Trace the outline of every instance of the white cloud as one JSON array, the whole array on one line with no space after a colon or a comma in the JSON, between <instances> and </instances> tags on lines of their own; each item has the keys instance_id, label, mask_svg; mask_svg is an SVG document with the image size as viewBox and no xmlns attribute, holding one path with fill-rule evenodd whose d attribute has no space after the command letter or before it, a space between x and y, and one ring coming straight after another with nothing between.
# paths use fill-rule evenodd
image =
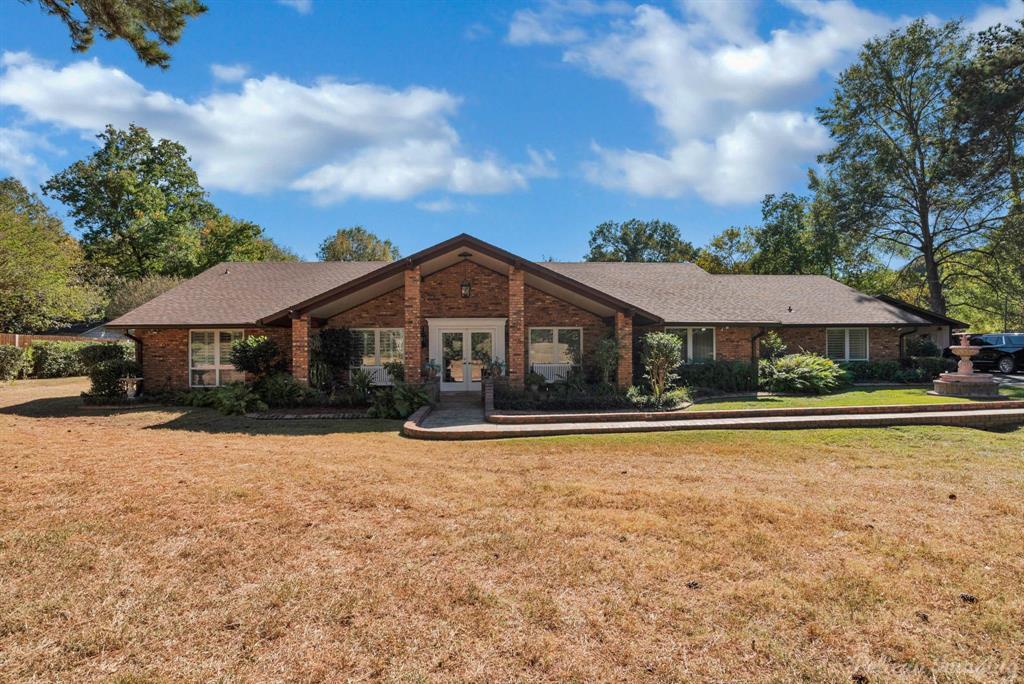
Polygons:
<instances>
[{"instance_id":1,"label":"white cloud","mask_svg":"<svg viewBox=\"0 0 1024 684\"><path fill-rule=\"evenodd\" d=\"M36 186L51 175L49 168L36 154L36 150L55 151L54 147L43 137L19 127L0 127L0 170L19 179L27 186Z\"/></svg>"},{"instance_id":2,"label":"white cloud","mask_svg":"<svg viewBox=\"0 0 1024 684\"><path fill-rule=\"evenodd\" d=\"M631 7L626 3L619 0L610 0L603 2L592 0L548 0L537 10L518 10L513 15L506 38L509 43L516 45L547 44L565 44L577 42L585 39L587 35L583 29L573 23L577 18L604 15L623 15L631 12Z\"/></svg>"},{"instance_id":3,"label":"white cloud","mask_svg":"<svg viewBox=\"0 0 1024 684\"><path fill-rule=\"evenodd\" d=\"M973 18L965 22L965 27L972 32L978 32L999 24L1010 26L1024 18L1024 3L1020 0L1006 0L1004 5L984 5L980 7Z\"/></svg>"},{"instance_id":4,"label":"white cloud","mask_svg":"<svg viewBox=\"0 0 1024 684\"><path fill-rule=\"evenodd\" d=\"M510 22L508 41L515 44L564 44L563 59L599 77L616 80L652 109L665 138L664 149L656 151L618 150L595 144L596 159L585 165L585 174L592 182L641 195L675 197L690 192L716 203L747 202L790 186L831 142L811 113L797 111L792 103L820 95L821 84L851 61L866 40L910 21L905 17L895 18L860 8L848 0L780 0L795 18L761 38L755 28L756 3L682 0L683 15L678 17L659 7L644 5L633 8L627 21L616 15L600 26L601 12L591 10L589 23L579 19L586 14L564 3L550 2L536 9L517 11ZM980 6L970 28L1010 21L1024 13L1024 2L1009 0L1002 6Z\"/></svg>"},{"instance_id":5,"label":"white cloud","mask_svg":"<svg viewBox=\"0 0 1024 684\"><path fill-rule=\"evenodd\" d=\"M474 158L466 155L449 120L460 100L444 91L413 87L401 91L370 84L350 84L324 79L307 86L276 76L246 79L237 91L216 93L190 101L147 89L120 70L101 65L98 59L79 61L58 69L24 54L7 53L0 76L0 104L18 107L29 119L79 131L90 138L108 123L124 129L132 121L148 128L154 136L178 140L186 146L206 187L253 193L289 187L311 193L320 202L340 201L350 196L401 200L432 189L468 194L501 192L525 187L529 178L546 175L547 168L537 164L536 152L530 151L527 165L508 165L493 157Z\"/></svg>"},{"instance_id":6,"label":"white cloud","mask_svg":"<svg viewBox=\"0 0 1024 684\"><path fill-rule=\"evenodd\" d=\"M293 9L303 15L311 13L312 9L312 0L277 0L278 3L287 7Z\"/></svg>"},{"instance_id":7,"label":"white cloud","mask_svg":"<svg viewBox=\"0 0 1024 684\"><path fill-rule=\"evenodd\" d=\"M247 65L241 64L226 65L220 64L212 64L210 68L214 78L220 81L231 82L238 82L244 80L249 73L249 69Z\"/></svg>"}]
</instances>

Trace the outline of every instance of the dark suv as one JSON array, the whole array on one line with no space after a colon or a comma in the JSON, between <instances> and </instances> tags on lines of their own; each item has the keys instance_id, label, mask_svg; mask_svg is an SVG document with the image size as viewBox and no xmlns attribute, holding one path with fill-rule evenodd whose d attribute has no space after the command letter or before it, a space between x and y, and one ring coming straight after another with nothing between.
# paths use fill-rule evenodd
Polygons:
<instances>
[{"instance_id":1,"label":"dark suv","mask_svg":"<svg viewBox=\"0 0 1024 684\"><path fill-rule=\"evenodd\" d=\"M972 346L982 347L980 351L972 360L979 369L993 369L1003 373L1009 374L1019 369L1024 370L1024 333L994 333L986 334L971 335L968 343ZM951 352L947 349L944 355L952 356Z\"/></svg>"}]
</instances>

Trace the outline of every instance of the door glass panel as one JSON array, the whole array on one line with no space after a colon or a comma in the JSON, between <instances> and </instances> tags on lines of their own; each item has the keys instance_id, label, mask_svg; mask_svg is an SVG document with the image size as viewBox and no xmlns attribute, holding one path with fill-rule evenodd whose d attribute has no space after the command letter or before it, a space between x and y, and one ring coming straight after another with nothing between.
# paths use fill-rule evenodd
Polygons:
<instances>
[{"instance_id":1,"label":"door glass panel","mask_svg":"<svg viewBox=\"0 0 1024 684\"><path fill-rule=\"evenodd\" d=\"M488 365L493 358L493 337L491 332L471 332L470 336L471 352L472 356L471 363L471 373L470 380L473 382L480 382L482 378L482 374L484 367Z\"/></svg>"},{"instance_id":2,"label":"door glass panel","mask_svg":"<svg viewBox=\"0 0 1024 684\"><path fill-rule=\"evenodd\" d=\"M464 378L463 355L463 332L442 332L441 337L443 361L443 382L463 382Z\"/></svg>"}]
</instances>

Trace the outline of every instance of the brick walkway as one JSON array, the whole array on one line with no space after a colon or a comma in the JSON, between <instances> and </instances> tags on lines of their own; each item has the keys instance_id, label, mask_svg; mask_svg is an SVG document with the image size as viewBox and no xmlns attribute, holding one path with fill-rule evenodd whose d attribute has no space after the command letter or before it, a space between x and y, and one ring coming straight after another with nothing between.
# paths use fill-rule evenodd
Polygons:
<instances>
[{"instance_id":1,"label":"brick walkway","mask_svg":"<svg viewBox=\"0 0 1024 684\"><path fill-rule=\"evenodd\" d=\"M636 420L595 423L497 424L486 422L481 408L461 407L422 409L409 418L402 433L411 438L443 440L466 440L577 434L592 434L721 429L793 429L859 427L882 427L904 425L943 425L982 428L990 428L1024 424L1024 408L859 414L716 418L690 418L683 420L644 421Z\"/></svg>"}]
</instances>

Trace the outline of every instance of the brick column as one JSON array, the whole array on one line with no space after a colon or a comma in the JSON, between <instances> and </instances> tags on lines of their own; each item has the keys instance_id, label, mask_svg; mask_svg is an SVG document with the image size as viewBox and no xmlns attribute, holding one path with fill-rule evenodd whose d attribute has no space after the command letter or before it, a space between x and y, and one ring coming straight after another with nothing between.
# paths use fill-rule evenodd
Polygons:
<instances>
[{"instance_id":1,"label":"brick column","mask_svg":"<svg viewBox=\"0 0 1024 684\"><path fill-rule=\"evenodd\" d=\"M421 379L422 356L421 349L421 272L419 265L405 269L404 275L404 355L405 377L406 381L412 383L419 383Z\"/></svg>"},{"instance_id":2,"label":"brick column","mask_svg":"<svg viewBox=\"0 0 1024 684\"><path fill-rule=\"evenodd\" d=\"M309 385L309 349L310 319L308 314L294 315L291 321L292 375L299 383L305 385Z\"/></svg>"},{"instance_id":3,"label":"brick column","mask_svg":"<svg viewBox=\"0 0 1024 684\"><path fill-rule=\"evenodd\" d=\"M621 388L629 387L633 381L633 324L632 315L616 311L615 320L615 333L618 345L617 385Z\"/></svg>"},{"instance_id":4,"label":"brick column","mask_svg":"<svg viewBox=\"0 0 1024 684\"><path fill-rule=\"evenodd\" d=\"M509 290L508 333L509 338L506 342L506 358L508 370L509 386L523 388L526 370L525 347L525 295L524 272L515 266L510 266L508 277Z\"/></svg>"}]
</instances>

